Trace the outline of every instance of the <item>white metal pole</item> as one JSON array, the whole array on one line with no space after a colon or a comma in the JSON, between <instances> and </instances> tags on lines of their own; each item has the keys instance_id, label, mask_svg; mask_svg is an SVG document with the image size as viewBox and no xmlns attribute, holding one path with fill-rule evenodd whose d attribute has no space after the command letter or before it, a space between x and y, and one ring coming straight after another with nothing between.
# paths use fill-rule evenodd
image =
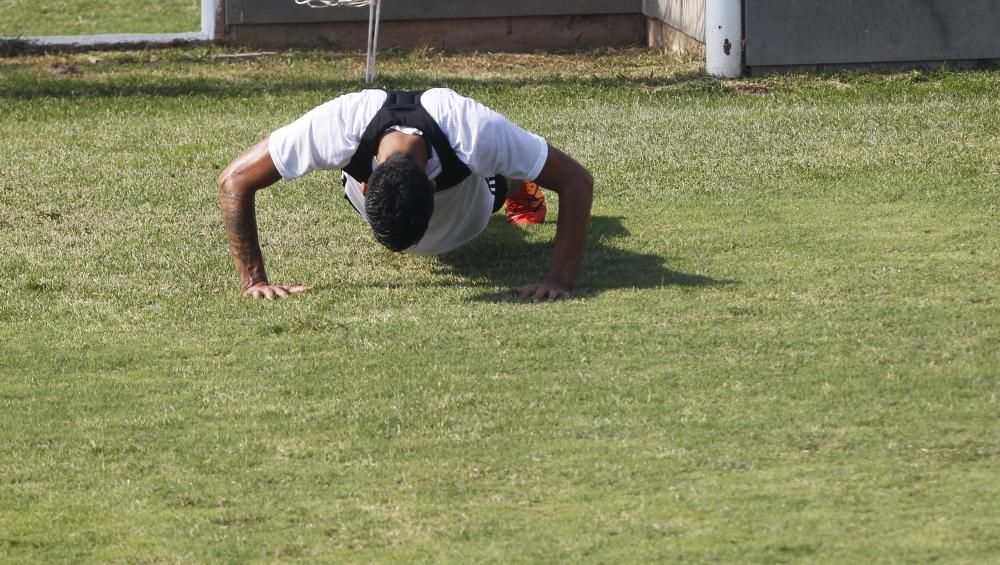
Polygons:
<instances>
[{"instance_id":1,"label":"white metal pole","mask_svg":"<svg viewBox=\"0 0 1000 565\"><path fill-rule=\"evenodd\" d=\"M217 13L220 0L201 0L201 32L205 39L212 42L215 38L216 30Z\"/></svg>"},{"instance_id":2,"label":"white metal pole","mask_svg":"<svg viewBox=\"0 0 1000 565\"><path fill-rule=\"evenodd\" d=\"M371 44L371 52L369 56L370 64L370 69L368 83L373 85L376 75L376 61L378 46L379 31L381 14L382 0L372 0L375 2L374 27L374 32Z\"/></svg>"},{"instance_id":3,"label":"white metal pole","mask_svg":"<svg viewBox=\"0 0 1000 565\"><path fill-rule=\"evenodd\" d=\"M742 18L742 0L706 0L705 14L706 30L705 36L706 54L706 68L709 75L727 78L736 78L742 75L742 51L743 41Z\"/></svg>"},{"instance_id":4,"label":"white metal pole","mask_svg":"<svg viewBox=\"0 0 1000 565\"><path fill-rule=\"evenodd\" d=\"M381 0L369 0L369 17L368 44L366 56L366 66L365 81L366 85L370 85L374 83L375 77L375 62L377 50L378 34L381 6Z\"/></svg>"}]
</instances>

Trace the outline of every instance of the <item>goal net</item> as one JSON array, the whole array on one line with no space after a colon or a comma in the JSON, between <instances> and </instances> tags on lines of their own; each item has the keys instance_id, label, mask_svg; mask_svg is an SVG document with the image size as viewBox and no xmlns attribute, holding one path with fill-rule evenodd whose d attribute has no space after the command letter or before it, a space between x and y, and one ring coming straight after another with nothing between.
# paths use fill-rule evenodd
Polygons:
<instances>
[{"instance_id":1,"label":"goal net","mask_svg":"<svg viewBox=\"0 0 1000 565\"><path fill-rule=\"evenodd\" d=\"M375 68L382 0L294 0L295 4L312 8L349 7L369 7L369 21L366 59L365 82L368 86L375 82Z\"/></svg>"}]
</instances>

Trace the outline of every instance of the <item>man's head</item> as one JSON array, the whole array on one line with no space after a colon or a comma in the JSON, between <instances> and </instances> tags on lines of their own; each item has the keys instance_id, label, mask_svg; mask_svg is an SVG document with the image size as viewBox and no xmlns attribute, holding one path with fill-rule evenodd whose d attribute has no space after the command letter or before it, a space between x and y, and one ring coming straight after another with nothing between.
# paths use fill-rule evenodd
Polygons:
<instances>
[{"instance_id":1,"label":"man's head","mask_svg":"<svg viewBox=\"0 0 1000 565\"><path fill-rule=\"evenodd\" d=\"M434 208L434 187L422 168L408 154L398 153L391 156L376 167L369 178L365 199L365 210L377 240L392 251L402 251L417 243L425 233Z\"/></svg>"}]
</instances>

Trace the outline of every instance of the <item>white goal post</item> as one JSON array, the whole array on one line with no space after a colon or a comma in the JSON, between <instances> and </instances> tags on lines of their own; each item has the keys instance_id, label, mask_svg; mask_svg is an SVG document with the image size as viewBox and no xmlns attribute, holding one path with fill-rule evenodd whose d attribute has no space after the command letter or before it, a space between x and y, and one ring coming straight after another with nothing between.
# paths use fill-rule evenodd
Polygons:
<instances>
[{"instance_id":1,"label":"white goal post","mask_svg":"<svg viewBox=\"0 0 1000 565\"><path fill-rule=\"evenodd\" d=\"M0 40L7 39L16 39L43 46L92 46L137 44L156 45L165 45L180 42L193 42L212 41L216 39L216 25L220 9L224 0L200 0L200 31L173 33L152 33L148 34L136 33L114 34L26 36L9 37L0 36Z\"/></svg>"},{"instance_id":2,"label":"white goal post","mask_svg":"<svg viewBox=\"0 0 1000 565\"><path fill-rule=\"evenodd\" d=\"M200 31L176 33L130 34L65 35L5 37L0 35L0 40L15 39L42 46L95 46L141 44L146 45L167 45L179 42L209 42L219 39L216 26L221 17L222 0L200 0L200 11L201 27ZM367 6L369 10L368 43L366 59L365 84L374 84L375 76L375 64L381 15L382 0L292 0L294 5L312 8L351 7L359 8Z\"/></svg>"}]
</instances>

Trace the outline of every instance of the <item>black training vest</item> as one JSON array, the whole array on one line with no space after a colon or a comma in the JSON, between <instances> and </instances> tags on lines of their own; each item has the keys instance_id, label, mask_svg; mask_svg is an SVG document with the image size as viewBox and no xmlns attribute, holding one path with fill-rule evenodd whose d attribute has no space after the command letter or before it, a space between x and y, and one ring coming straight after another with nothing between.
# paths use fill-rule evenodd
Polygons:
<instances>
[{"instance_id":1,"label":"black training vest","mask_svg":"<svg viewBox=\"0 0 1000 565\"><path fill-rule=\"evenodd\" d=\"M436 150L442 169L436 180L438 190L450 188L460 183L471 174L470 169L459 159L441 128L420 104L420 98L424 91L387 91L386 101L366 128L357 150L343 171L360 182L367 182L372 172L372 161L377 151L379 140L383 134L393 126L404 126L419 129L423 134L423 138L428 145L428 156L432 147Z\"/></svg>"}]
</instances>

